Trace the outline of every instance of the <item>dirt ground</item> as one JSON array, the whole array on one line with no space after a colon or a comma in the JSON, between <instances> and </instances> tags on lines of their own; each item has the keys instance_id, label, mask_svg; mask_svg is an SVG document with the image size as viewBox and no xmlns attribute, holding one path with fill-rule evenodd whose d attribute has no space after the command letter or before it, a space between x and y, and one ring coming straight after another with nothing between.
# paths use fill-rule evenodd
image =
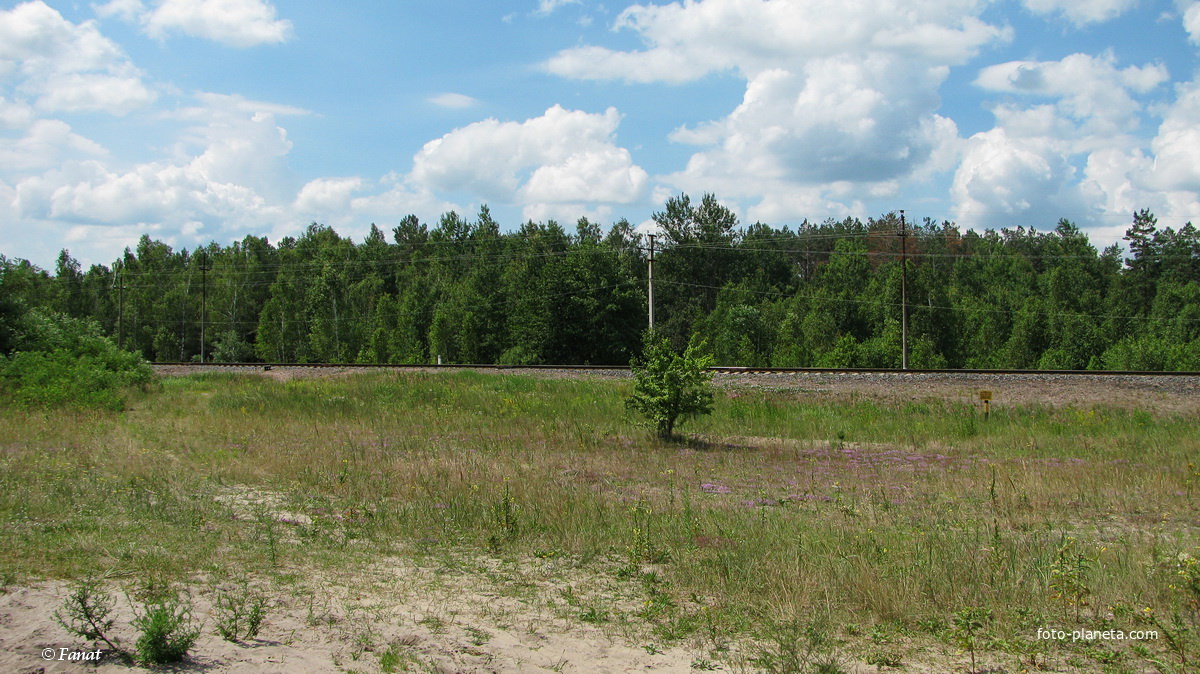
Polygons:
<instances>
[{"instance_id":1,"label":"dirt ground","mask_svg":"<svg viewBox=\"0 0 1200 674\"><path fill-rule=\"evenodd\" d=\"M192 592L196 620L202 623L202 634L187 660L167 671L230 673L367 672L389 671L511 673L547 671L574 672L690 672L697 655L681 647L648 650L595 627L562 616L552 608L536 601L536 593L503 597L496 588L480 587L473 576L440 574L435 570L418 568L403 560L387 560L350 576L319 582L309 576L289 594L273 593L265 624L258 637L239 644L226 641L217 636L212 608L214 592L201 583ZM63 630L53 617L71 590L66 584L55 582L10 589L0 595L0 670L7 673L157 671L129 665L112 653L104 653L100 663L62 660L63 654L92 652L93 646ZM137 639L131 627L132 611L116 580L109 588L116 600L117 636L129 646Z\"/></svg>"}]
</instances>

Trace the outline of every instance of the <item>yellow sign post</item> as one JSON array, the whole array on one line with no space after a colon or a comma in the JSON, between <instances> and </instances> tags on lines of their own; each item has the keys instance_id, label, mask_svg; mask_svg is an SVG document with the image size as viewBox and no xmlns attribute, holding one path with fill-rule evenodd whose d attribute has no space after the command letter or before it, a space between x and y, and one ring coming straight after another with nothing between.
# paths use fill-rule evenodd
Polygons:
<instances>
[{"instance_id":1,"label":"yellow sign post","mask_svg":"<svg viewBox=\"0 0 1200 674\"><path fill-rule=\"evenodd\" d=\"M990 415L990 403L992 399L992 391L988 390L979 390L979 399L984 403L984 417L986 421Z\"/></svg>"}]
</instances>

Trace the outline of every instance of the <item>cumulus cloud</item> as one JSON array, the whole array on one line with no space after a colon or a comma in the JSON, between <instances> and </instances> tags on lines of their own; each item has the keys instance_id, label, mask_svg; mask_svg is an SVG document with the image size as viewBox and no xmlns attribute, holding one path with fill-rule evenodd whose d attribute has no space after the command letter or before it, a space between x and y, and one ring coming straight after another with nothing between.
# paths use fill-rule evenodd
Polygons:
<instances>
[{"instance_id":1,"label":"cumulus cloud","mask_svg":"<svg viewBox=\"0 0 1200 674\"><path fill-rule=\"evenodd\" d=\"M112 0L101 5L93 5L97 15L103 18L113 17L117 17L127 21L135 21L145 10L143 3L139 0Z\"/></svg>"},{"instance_id":2,"label":"cumulus cloud","mask_svg":"<svg viewBox=\"0 0 1200 674\"><path fill-rule=\"evenodd\" d=\"M863 59L844 57L808 61L797 74L783 69L765 71L749 81L742 103L726 118L674 131L673 141L710 147L693 154L684 170L663 177L666 182L686 191L714 191L729 198L759 200L747 213L756 218L786 219L812 214L841 215L860 206L847 185L856 185L879 196L896 192L896 180L936 169L948 169L956 154L957 128L952 121L936 114L940 101L935 90L947 74L943 67L916 68L893 55L879 54Z\"/></svg>"},{"instance_id":3,"label":"cumulus cloud","mask_svg":"<svg viewBox=\"0 0 1200 674\"><path fill-rule=\"evenodd\" d=\"M35 115L33 108L23 101L10 101L0 95L0 126L12 129L19 128L24 128L34 121Z\"/></svg>"},{"instance_id":4,"label":"cumulus cloud","mask_svg":"<svg viewBox=\"0 0 1200 674\"><path fill-rule=\"evenodd\" d=\"M101 156L106 154L105 149L96 143L73 132L70 126L60 120L38 120L29 125L24 136L17 139L0 138L0 166L4 166L7 171L43 170L57 165L66 158L81 155Z\"/></svg>"},{"instance_id":5,"label":"cumulus cloud","mask_svg":"<svg viewBox=\"0 0 1200 674\"><path fill-rule=\"evenodd\" d=\"M41 112L75 111L96 111L122 115L153 102L157 96L142 81L140 72L132 65L119 47L101 34L93 22L74 24L40 0L34 0L0 12L0 73L7 73L7 77L0 77L0 85L10 86L18 101L27 100Z\"/></svg>"},{"instance_id":6,"label":"cumulus cloud","mask_svg":"<svg viewBox=\"0 0 1200 674\"><path fill-rule=\"evenodd\" d=\"M1133 95L1147 93L1168 80L1167 69L1161 64L1117 68L1114 56L1110 53L1100 56L1073 54L1059 61L1044 62L1018 61L995 65L984 69L976 80L976 85L992 91L1043 96L1058 99L1057 105L1063 114L1086 122L1091 132L1110 135L1130 132L1137 126L1137 116L1144 107Z\"/></svg>"},{"instance_id":7,"label":"cumulus cloud","mask_svg":"<svg viewBox=\"0 0 1200 674\"><path fill-rule=\"evenodd\" d=\"M647 177L646 172L632 162L631 155L626 149L608 145L573 153L558 163L539 166L532 174L519 193L520 199L525 202L541 203L593 201L627 203L641 196Z\"/></svg>"},{"instance_id":8,"label":"cumulus cloud","mask_svg":"<svg viewBox=\"0 0 1200 674\"><path fill-rule=\"evenodd\" d=\"M279 202L294 193L285 159L292 145L272 112L245 112L254 103L235 97L207 97L211 105L186 109L179 114L194 123L183 131L170 157L120 169L99 158L68 160L51 169L16 181L14 202L22 218L66 223L104 225L124 223L152 223L177 227L202 225L212 231L255 227L285 215ZM53 128L60 145L81 144L71 138L67 129ZM85 145L75 149L99 151Z\"/></svg>"},{"instance_id":9,"label":"cumulus cloud","mask_svg":"<svg viewBox=\"0 0 1200 674\"><path fill-rule=\"evenodd\" d=\"M1163 189L1200 189L1198 163L1189 150L1175 151L1200 141L1200 136L1191 131L1200 120L1200 110L1189 104L1185 92L1170 109L1147 155L1144 140L1133 134L1148 112L1144 98L1169 79L1162 64L1118 68L1112 54L1097 56L1075 54L1054 62L1019 61L995 65L982 70L975 84L987 90L1034 99L1022 105L1019 97L994 107L996 128L970 138L950 192L961 225L994 227L1026 224L1024 218L1050 213L1087 225L1103 223L1102 215L1126 215L1136 208L1164 206Z\"/></svg>"},{"instance_id":10,"label":"cumulus cloud","mask_svg":"<svg viewBox=\"0 0 1200 674\"><path fill-rule=\"evenodd\" d=\"M1162 120L1148 148L1108 148L1093 152L1088 156L1085 171L1087 182L1100 194L1099 199L1108 213L1127 214L1146 207L1164 219L1179 222L1194 221L1200 210L1200 157L1193 151L1200 141L1200 82L1193 81L1177 86L1175 100L1164 108Z\"/></svg>"},{"instance_id":11,"label":"cumulus cloud","mask_svg":"<svg viewBox=\"0 0 1200 674\"><path fill-rule=\"evenodd\" d=\"M973 0L940 0L911 4L845 2L840 0L814 0L806 3L789 0L687 0L682 4L630 6L619 15L613 29L637 32L647 48L633 51L615 51L602 47L587 45L564 50L544 64L550 72L569 77L588 79L621 79L632 82L687 82L713 72L735 70L750 79L765 70L810 59L887 51L914 59L946 63L961 63L989 43L1010 38L1011 30L983 22L976 16L982 7Z\"/></svg>"},{"instance_id":12,"label":"cumulus cloud","mask_svg":"<svg viewBox=\"0 0 1200 674\"><path fill-rule=\"evenodd\" d=\"M300 191L295 201L295 208L298 213L303 214L308 213L321 214L349 211L352 195L363 188L363 180L357 176L347 178L321 178L310 181Z\"/></svg>"},{"instance_id":13,"label":"cumulus cloud","mask_svg":"<svg viewBox=\"0 0 1200 674\"><path fill-rule=\"evenodd\" d=\"M291 35L292 27L290 21L277 19L275 7L262 0L164 0L143 19L148 33L152 36L160 37L168 33L175 31L237 47L245 47L286 41Z\"/></svg>"},{"instance_id":14,"label":"cumulus cloud","mask_svg":"<svg viewBox=\"0 0 1200 674\"><path fill-rule=\"evenodd\" d=\"M1180 3L1183 14L1183 24L1190 37L1190 41L1194 44L1200 45L1200 2L1190 2Z\"/></svg>"},{"instance_id":15,"label":"cumulus cloud","mask_svg":"<svg viewBox=\"0 0 1200 674\"><path fill-rule=\"evenodd\" d=\"M1116 18L1137 4L1137 0L1024 0L1024 6L1037 15L1061 15L1077 26L1103 22Z\"/></svg>"},{"instance_id":16,"label":"cumulus cloud","mask_svg":"<svg viewBox=\"0 0 1200 674\"><path fill-rule=\"evenodd\" d=\"M292 22L277 18L277 11L273 5L263 0L157 0L150 9L139 0L114 0L96 8L100 16L115 16L140 23L147 34L158 39L164 39L171 34L178 33L214 41L230 46L243 48L265 44L281 43L289 39L292 33Z\"/></svg>"},{"instance_id":17,"label":"cumulus cloud","mask_svg":"<svg viewBox=\"0 0 1200 674\"><path fill-rule=\"evenodd\" d=\"M1150 182L1153 187L1169 191L1187 190L1200 193L1200 154L1196 153L1200 145L1200 80L1179 86L1177 99L1169 108L1151 145L1155 158L1154 172Z\"/></svg>"},{"instance_id":18,"label":"cumulus cloud","mask_svg":"<svg viewBox=\"0 0 1200 674\"><path fill-rule=\"evenodd\" d=\"M601 114L571 111L555 105L543 115L523 122L506 122L490 119L468 125L427 143L415 157L411 178L416 184L434 189L478 195L484 200L527 205L554 203L629 203L643 197L648 180L648 174L634 163L629 151L615 145L614 138L621 117L614 107Z\"/></svg>"},{"instance_id":19,"label":"cumulus cloud","mask_svg":"<svg viewBox=\"0 0 1200 674\"><path fill-rule=\"evenodd\" d=\"M365 223L394 221L412 212L431 218L457 207L436 197L431 190L394 173L374 182L357 176L317 178L300 185L286 162L293 145L279 119L286 115L307 114L304 110L232 96L203 93L196 95L196 103L163 116L186 124L161 159L124 166L109 157L102 147L72 132L69 126L57 120L39 120L29 126L24 137L13 141L0 140L0 168L16 175L11 184L0 180L0 215L10 214L6 221L23 222L60 242L70 235L92 247L109 247L129 238L129 229L158 236L172 245L192 246L231 234L260 231L276 238L296 234L305 222L320 221L339 226L351 234L365 234ZM35 250L52 260L39 246L23 242L24 249ZM0 243L12 241L17 234L9 232Z\"/></svg>"},{"instance_id":20,"label":"cumulus cloud","mask_svg":"<svg viewBox=\"0 0 1200 674\"><path fill-rule=\"evenodd\" d=\"M972 0L940 0L906 5L824 0L687 0L682 3L630 6L619 15L613 29L632 31L641 38L644 48L620 52L589 44L561 51L543 65L547 70L566 77L683 84L717 72L733 73L747 80L742 102L724 118L682 127L671 133L672 141L701 146L683 169L661 178L676 189L710 191L748 203L748 213L785 219L810 214L799 209L811 207L832 215L861 206L854 193L876 196L896 193L902 178L924 178L939 170L948 170L958 151L957 126L936 113L942 104L938 92L952 65L962 64L986 46L1011 39L1011 29L981 20L983 5Z\"/></svg>"},{"instance_id":21,"label":"cumulus cloud","mask_svg":"<svg viewBox=\"0 0 1200 674\"><path fill-rule=\"evenodd\" d=\"M682 129L674 134L674 140L721 145L707 157L693 157L695 162L726 167L728 171L764 178L783 178L811 184L841 181L874 182L907 173L927 159L941 139L936 118L932 116L940 101L932 92L946 75L943 69L912 70L895 58L880 55L866 60L832 59L810 61L799 75L785 70L767 71L749 81L743 102L726 118L692 130Z\"/></svg>"},{"instance_id":22,"label":"cumulus cloud","mask_svg":"<svg viewBox=\"0 0 1200 674\"><path fill-rule=\"evenodd\" d=\"M1084 219L1095 211L1076 180L1076 171L1063 147L1046 138L1035 137L1013 138L1001 127L972 136L951 188L957 222L968 227L989 227L993 228L1043 224L1047 214L1070 215L1077 219Z\"/></svg>"},{"instance_id":23,"label":"cumulus cloud","mask_svg":"<svg viewBox=\"0 0 1200 674\"><path fill-rule=\"evenodd\" d=\"M286 158L293 147L278 119L282 116L308 114L304 111L287 106L249 100L242 97L204 93L197 96L200 105L181 109L171 115L190 124L182 130L173 148L173 163L186 164L208 181L247 187L256 194L273 201L285 200L295 193L295 180L287 166Z\"/></svg>"}]
</instances>

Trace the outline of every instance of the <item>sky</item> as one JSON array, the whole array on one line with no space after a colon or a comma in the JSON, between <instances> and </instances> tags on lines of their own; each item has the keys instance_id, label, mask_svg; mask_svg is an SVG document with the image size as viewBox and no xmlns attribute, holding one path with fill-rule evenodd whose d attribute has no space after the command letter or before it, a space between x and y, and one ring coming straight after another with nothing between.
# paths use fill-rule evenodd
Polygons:
<instances>
[{"instance_id":1,"label":"sky","mask_svg":"<svg viewBox=\"0 0 1200 674\"><path fill-rule=\"evenodd\" d=\"M571 231L580 215L606 226L622 218L644 226L672 195L713 193L746 224L759 221L778 227L852 216L864 219L903 209L910 220L951 220L965 230L1024 226L1050 231L1062 217L1079 225L1099 248L1120 241L1136 210L1151 209L1165 228L1200 219L1200 1L1076 0L687 0L669 3L576 0L321 2L309 0L0 1L0 254L50 268L63 247L84 264L109 264L144 233L180 249L257 235L276 242L318 221L360 241L374 222L387 233L408 213L433 226L447 210L472 218L485 203L503 229L554 219Z\"/></svg>"}]
</instances>

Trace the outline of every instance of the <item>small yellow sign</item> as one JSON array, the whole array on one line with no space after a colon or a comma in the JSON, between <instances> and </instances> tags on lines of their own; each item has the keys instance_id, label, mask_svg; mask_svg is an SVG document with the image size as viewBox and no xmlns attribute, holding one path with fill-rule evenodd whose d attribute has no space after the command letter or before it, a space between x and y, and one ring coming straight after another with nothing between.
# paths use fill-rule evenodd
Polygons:
<instances>
[{"instance_id":1,"label":"small yellow sign","mask_svg":"<svg viewBox=\"0 0 1200 674\"><path fill-rule=\"evenodd\" d=\"M982 401L992 401L992 391L988 390L981 390L979 393L979 399Z\"/></svg>"}]
</instances>

